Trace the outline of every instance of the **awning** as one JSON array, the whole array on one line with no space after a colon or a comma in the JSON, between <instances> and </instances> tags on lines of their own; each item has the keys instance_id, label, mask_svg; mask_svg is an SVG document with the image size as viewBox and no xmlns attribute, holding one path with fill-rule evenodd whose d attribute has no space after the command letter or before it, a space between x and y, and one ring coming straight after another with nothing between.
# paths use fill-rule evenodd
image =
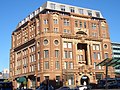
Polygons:
<instances>
[{"instance_id":1,"label":"awning","mask_svg":"<svg viewBox=\"0 0 120 90\"><path fill-rule=\"evenodd\" d=\"M27 81L25 77L24 76L22 77L17 78L17 82L22 83L22 82L26 82Z\"/></svg>"},{"instance_id":2,"label":"awning","mask_svg":"<svg viewBox=\"0 0 120 90\"><path fill-rule=\"evenodd\" d=\"M96 65L96 66L100 66L98 65L102 66L106 66L106 65L115 67L118 66L116 67L120 66L120 58L116 59L117 58L106 58L106 59Z\"/></svg>"}]
</instances>

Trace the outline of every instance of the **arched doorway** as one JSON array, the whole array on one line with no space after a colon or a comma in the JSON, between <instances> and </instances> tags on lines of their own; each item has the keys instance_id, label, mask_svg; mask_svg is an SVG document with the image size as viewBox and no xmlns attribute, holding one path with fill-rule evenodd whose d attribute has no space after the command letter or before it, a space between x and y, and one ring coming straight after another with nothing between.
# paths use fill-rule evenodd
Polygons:
<instances>
[{"instance_id":1,"label":"arched doorway","mask_svg":"<svg viewBox=\"0 0 120 90\"><path fill-rule=\"evenodd\" d=\"M88 85L90 81L89 77L86 75L84 75L82 76L80 81L81 85Z\"/></svg>"}]
</instances>

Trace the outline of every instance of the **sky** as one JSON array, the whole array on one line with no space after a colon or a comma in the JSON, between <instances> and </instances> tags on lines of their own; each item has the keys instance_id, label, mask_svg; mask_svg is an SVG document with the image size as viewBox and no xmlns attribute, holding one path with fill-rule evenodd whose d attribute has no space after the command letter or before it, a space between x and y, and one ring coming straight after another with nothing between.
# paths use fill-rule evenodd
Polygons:
<instances>
[{"instance_id":1,"label":"sky","mask_svg":"<svg viewBox=\"0 0 120 90\"><path fill-rule=\"evenodd\" d=\"M8 68L9 68L10 49L11 47L11 35L12 33L15 29L18 23L26 17L32 12L35 10L47 1L47 0L0 0L0 73L3 69ZM107 21L109 26L110 37L112 42L116 42L120 43L120 34L119 36L120 30L120 0L48 0L50 1L58 2L60 3L69 4L71 5L80 7L93 9L101 11L101 12L103 16Z\"/></svg>"}]
</instances>

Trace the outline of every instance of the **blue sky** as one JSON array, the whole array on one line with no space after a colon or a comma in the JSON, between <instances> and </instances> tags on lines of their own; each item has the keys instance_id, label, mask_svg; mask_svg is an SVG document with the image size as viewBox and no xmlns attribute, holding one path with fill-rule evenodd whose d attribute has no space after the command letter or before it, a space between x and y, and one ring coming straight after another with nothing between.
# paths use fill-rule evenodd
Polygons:
<instances>
[{"instance_id":1,"label":"blue sky","mask_svg":"<svg viewBox=\"0 0 120 90\"><path fill-rule=\"evenodd\" d=\"M14 31L19 21L23 20L26 17L32 12L42 5L42 4L46 2L48 0L0 0L0 43L0 71L1 71L5 68L9 68L9 54L11 46L11 35L12 31ZM48 1L53 1L61 3L68 4L81 7L93 9L98 10L102 12L102 14L107 21L109 25L109 28L111 40L113 42L119 42L120 44L120 34L119 36L120 30L120 9L119 11L120 5L120 0L50 0Z\"/></svg>"}]
</instances>

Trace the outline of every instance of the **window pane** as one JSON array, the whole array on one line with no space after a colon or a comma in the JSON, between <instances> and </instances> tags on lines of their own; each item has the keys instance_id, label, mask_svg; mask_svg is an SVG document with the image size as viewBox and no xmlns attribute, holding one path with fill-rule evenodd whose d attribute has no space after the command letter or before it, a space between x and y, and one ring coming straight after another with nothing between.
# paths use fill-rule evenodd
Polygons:
<instances>
[{"instance_id":1,"label":"window pane","mask_svg":"<svg viewBox=\"0 0 120 90\"><path fill-rule=\"evenodd\" d=\"M71 61L69 64L70 69L73 69L73 63Z\"/></svg>"},{"instance_id":2,"label":"window pane","mask_svg":"<svg viewBox=\"0 0 120 90\"><path fill-rule=\"evenodd\" d=\"M44 58L48 58L49 56L49 51L48 50L44 50Z\"/></svg>"},{"instance_id":3,"label":"window pane","mask_svg":"<svg viewBox=\"0 0 120 90\"><path fill-rule=\"evenodd\" d=\"M63 45L64 48L67 48L67 42L64 42Z\"/></svg>"},{"instance_id":4,"label":"window pane","mask_svg":"<svg viewBox=\"0 0 120 90\"><path fill-rule=\"evenodd\" d=\"M55 50L55 57L59 57L59 50Z\"/></svg>"},{"instance_id":5,"label":"window pane","mask_svg":"<svg viewBox=\"0 0 120 90\"><path fill-rule=\"evenodd\" d=\"M55 67L56 69L60 69L60 66L59 61L56 61L55 63Z\"/></svg>"},{"instance_id":6,"label":"window pane","mask_svg":"<svg viewBox=\"0 0 120 90\"><path fill-rule=\"evenodd\" d=\"M98 55L98 60L102 59L100 57L100 52L98 52L97 57Z\"/></svg>"},{"instance_id":7,"label":"window pane","mask_svg":"<svg viewBox=\"0 0 120 90\"><path fill-rule=\"evenodd\" d=\"M49 69L49 63L50 62L46 61L44 63L44 69Z\"/></svg>"},{"instance_id":8,"label":"window pane","mask_svg":"<svg viewBox=\"0 0 120 90\"><path fill-rule=\"evenodd\" d=\"M98 59L97 58L97 56L96 52L93 52L94 60Z\"/></svg>"},{"instance_id":9,"label":"window pane","mask_svg":"<svg viewBox=\"0 0 120 90\"><path fill-rule=\"evenodd\" d=\"M68 44L68 48L72 48L72 43L70 41Z\"/></svg>"},{"instance_id":10,"label":"window pane","mask_svg":"<svg viewBox=\"0 0 120 90\"><path fill-rule=\"evenodd\" d=\"M64 58L68 58L67 51L64 51Z\"/></svg>"}]
</instances>

